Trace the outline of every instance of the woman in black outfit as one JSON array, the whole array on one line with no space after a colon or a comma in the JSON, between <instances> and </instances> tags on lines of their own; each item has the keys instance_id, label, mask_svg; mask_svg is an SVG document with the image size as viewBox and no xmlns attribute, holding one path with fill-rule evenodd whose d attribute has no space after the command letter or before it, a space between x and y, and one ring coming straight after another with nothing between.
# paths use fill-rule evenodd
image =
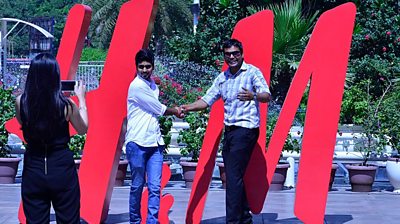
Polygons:
<instances>
[{"instance_id":1,"label":"woman in black outfit","mask_svg":"<svg viewBox=\"0 0 400 224\"><path fill-rule=\"evenodd\" d=\"M24 158L24 164L21 189L24 213L28 224L41 224L50 222L50 207L52 203L56 216L57 223L74 224L80 222L80 194L78 177L73 158L73 153L69 150L67 145L70 139L69 126L70 121L79 134L85 134L88 128L88 120L85 99L85 87L81 84L75 87L74 91L79 100L79 107L71 100L65 97L61 91L60 74L59 66L56 60L52 55L45 53L36 56L32 61L29 69L24 93L16 98L16 112L17 118L22 127L24 138L27 143L27 147Z\"/></svg>"}]
</instances>

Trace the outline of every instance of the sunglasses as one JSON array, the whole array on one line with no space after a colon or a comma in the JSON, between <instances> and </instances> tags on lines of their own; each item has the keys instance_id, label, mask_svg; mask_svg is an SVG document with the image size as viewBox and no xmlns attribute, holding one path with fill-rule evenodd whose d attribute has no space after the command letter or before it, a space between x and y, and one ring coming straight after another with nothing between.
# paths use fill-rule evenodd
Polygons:
<instances>
[{"instance_id":1,"label":"sunglasses","mask_svg":"<svg viewBox=\"0 0 400 224\"><path fill-rule=\"evenodd\" d=\"M152 65L138 65L139 70L140 69L145 69L143 68L150 69L152 68Z\"/></svg>"},{"instance_id":2,"label":"sunglasses","mask_svg":"<svg viewBox=\"0 0 400 224\"><path fill-rule=\"evenodd\" d=\"M241 52L239 51L234 51L232 52L224 52L224 56L228 58L232 55L237 58L238 57L242 56L241 55Z\"/></svg>"}]
</instances>

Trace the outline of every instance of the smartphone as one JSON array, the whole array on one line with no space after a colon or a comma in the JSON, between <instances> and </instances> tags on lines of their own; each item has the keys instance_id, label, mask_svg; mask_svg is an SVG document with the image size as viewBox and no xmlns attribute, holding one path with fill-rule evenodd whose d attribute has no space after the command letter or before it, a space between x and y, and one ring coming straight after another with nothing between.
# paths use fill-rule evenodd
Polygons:
<instances>
[{"instance_id":1,"label":"smartphone","mask_svg":"<svg viewBox=\"0 0 400 224\"><path fill-rule=\"evenodd\" d=\"M61 83L61 90L64 91L74 91L74 86L77 85L77 81L73 80L62 80Z\"/></svg>"}]
</instances>

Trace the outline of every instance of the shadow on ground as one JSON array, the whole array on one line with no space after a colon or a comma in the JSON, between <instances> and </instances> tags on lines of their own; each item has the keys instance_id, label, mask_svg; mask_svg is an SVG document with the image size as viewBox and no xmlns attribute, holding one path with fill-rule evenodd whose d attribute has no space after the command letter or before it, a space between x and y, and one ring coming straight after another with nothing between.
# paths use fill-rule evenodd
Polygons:
<instances>
[{"instance_id":1,"label":"shadow on ground","mask_svg":"<svg viewBox=\"0 0 400 224\"><path fill-rule=\"evenodd\" d=\"M108 224L112 224L125 223L129 223L129 214L127 211L126 213L116 214L109 214L105 223Z\"/></svg>"},{"instance_id":2,"label":"shadow on ground","mask_svg":"<svg viewBox=\"0 0 400 224\"><path fill-rule=\"evenodd\" d=\"M258 215L253 215L253 223L256 224L262 224L266 223L271 224L276 224L280 223L285 224L303 224L303 222L296 218L278 219L278 214L276 213L262 213ZM354 218L350 215L325 215L324 222L324 224L343 224L352 220ZM218 218L214 218L201 221L201 224L226 224L225 217L216 217Z\"/></svg>"}]
</instances>

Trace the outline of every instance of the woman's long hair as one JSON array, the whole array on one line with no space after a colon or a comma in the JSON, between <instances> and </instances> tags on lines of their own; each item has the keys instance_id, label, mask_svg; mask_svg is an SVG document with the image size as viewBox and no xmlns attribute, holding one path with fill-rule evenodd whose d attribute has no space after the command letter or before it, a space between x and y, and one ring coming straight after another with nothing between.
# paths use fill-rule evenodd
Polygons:
<instances>
[{"instance_id":1,"label":"woman's long hair","mask_svg":"<svg viewBox=\"0 0 400 224\"><path fill-rule=\"evenodd\" d=\"M22 127L23 131L28 131L34 139L45 141L54 137L55 130L61 122L65 121L65 107L70 104L69 100L65 97L63 95L61 91L60 74L59 66L54 56L47 53L42 53L33 58L30 65L24 91L21 97L21 104L22 112L21 116L23 122Z\"/></svg>"}]
</instances>

